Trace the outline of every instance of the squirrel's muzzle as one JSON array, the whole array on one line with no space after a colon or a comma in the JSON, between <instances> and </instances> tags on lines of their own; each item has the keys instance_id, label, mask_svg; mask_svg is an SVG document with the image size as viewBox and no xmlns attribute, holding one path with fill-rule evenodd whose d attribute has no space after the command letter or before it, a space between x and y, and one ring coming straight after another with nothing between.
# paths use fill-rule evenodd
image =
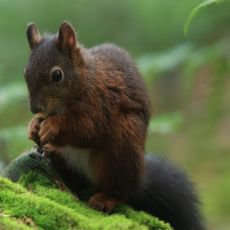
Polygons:
<instances>
[{"instance_id":1,"label":"squirrel's muzzle","mask_svg":"<svg viewBox=\"0 0 230 230\"><path fill-rule=\"evenodd\" d=\"M30 106L30 109L33 114L35 114L41 112L40 108L36 106Z\"/></svg>"},{"instance_id":2,"label":"squirrel's muzzle","mask_svg":"<svg viewBox=\"0 0 230 230\"><path fill-rule=\"evenodd\" d=\"M35 114L41 112L41 104L38 96L33 94L30 94L29 105L30 103L30 109L33 114Z\"/></svg>"},{"instance_id":3,"label":"squirrel's muzzle","mask_svg":"<svg viewBox=\"0 0 230 230\"><path fill-rule=\"evenodd\" d=\"M35 103L35 101L30 99L30 109L33 114L35 114L41 112L41 108L39 104L41 103Z\"/></svg>"}]
</instances>

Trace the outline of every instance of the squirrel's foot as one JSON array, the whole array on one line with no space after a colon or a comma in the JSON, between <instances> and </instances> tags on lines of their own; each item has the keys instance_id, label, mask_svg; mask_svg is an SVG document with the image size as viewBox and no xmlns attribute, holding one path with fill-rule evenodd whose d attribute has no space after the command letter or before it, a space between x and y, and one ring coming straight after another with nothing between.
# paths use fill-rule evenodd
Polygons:
<instances>
[{"instance_id":1,"label":"squirrel's foot","mask_svg":"<svg viewBox=\"0 0 230 230\"><path fill-rule=\"evenodd\" d=\"M90 198L88 203L90 207L97 210L106 212L111 213L115 207L116 206L122 203L122 201L115 198L108 197L108 196L103 193L96 193Z\"/></svg>"}]
</instances>

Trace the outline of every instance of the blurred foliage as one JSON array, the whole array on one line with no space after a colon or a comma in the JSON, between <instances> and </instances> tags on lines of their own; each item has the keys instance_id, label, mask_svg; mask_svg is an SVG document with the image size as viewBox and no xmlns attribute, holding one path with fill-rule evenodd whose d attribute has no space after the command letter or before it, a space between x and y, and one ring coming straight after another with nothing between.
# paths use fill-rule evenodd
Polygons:
<instances>
[{"instance_id":1,"label":"blurred foliage","mask_svg":"<svg viewBox=\"0 0 230 230\"><path fill-rule=\"evenodd\" d=\"M230 15L230 1L223 1L219 4L212 4L194 17L187 37L183 33L183 28L192 10L199 4L203 4L202 0L173 0L169 1L163 0L128 0L124 1L106 0L70 0L66 1L54 0L28 1L30 0L12 1L0 0L0 106L0 168L17 155L31 147L33 143L27 140L27 124L31 116L28 105L27 89L23 77L23 70L28 58L29 50L25 34L26 25L32 21L36 23L42 32L56 32L62 21L69 20L75 26L80 40L87 47L106 42L112 42L126 48L134 57L147 85L152 103L153 116L150 123L146 147L146 152L158 152L175 161L186 168L196 182L203 199L203 210L207 219L209 229L226 230L229 226L230 200L227 195L230 190L229 178L230 174L229 164L230 160L230 143L228 139L230 127L230 109L229 105L230 95L230 31L229 27Z\"/></svg>"},{"instance_id":2,"label":"blurred foliage","mask_svg":"<svg viewBox=\"0 0 230 230\"><path fill-rule=\"evenodd\" d=\"M149 128L149 132L152 133L168 134L169 133L174 132L179 128L183 121L183 117L181 113L179 112L175 112L171 114L163 114L156 117L153 117L150 121Z\"/></svg>"}]
</instances>

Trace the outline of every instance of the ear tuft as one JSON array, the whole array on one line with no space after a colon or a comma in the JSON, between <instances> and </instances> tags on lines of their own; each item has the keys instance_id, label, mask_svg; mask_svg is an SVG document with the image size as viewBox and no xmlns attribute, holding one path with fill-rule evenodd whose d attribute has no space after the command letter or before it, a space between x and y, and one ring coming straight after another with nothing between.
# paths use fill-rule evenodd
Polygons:
<instances>
[{"instance_id":1,"label":"ear tuft","mask_svg":"<svg viewBox=\"0 0 230 230\"><path fill-rule=\"evenodd\" d=\"M28 41L31 49L32 49L40 42L42 38L39 31L34 23L29 23L27 27L27 28L26 32Z\"/></svg>"},{"instance_id":2,"label":"ear tuft","mask_svg":"<svg viewBox=\"0 0 230 230\"><path fill-rule=\"evenodd\" d=\"M74 30L70 23L66 22L63 22L60 27L59 30L58 36L58 40L57 41L60 48L63 49L74 50L76 47L76 35Z\"/></svg>"}]
</instances>

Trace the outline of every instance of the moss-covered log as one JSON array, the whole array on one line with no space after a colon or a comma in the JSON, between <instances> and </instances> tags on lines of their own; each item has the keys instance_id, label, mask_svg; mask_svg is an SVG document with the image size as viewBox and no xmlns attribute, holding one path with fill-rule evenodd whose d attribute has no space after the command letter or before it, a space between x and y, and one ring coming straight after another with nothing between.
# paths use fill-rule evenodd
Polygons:
<instances>
[{"instance_id":1,"label":"moss-covered log","mask_svg":"<svg viewBox=\"0 0 230 230\"><path fill-rule=\"evenodd\" d=\"M68 191L61 191L53 179L56 178L55 172L45 160L36 153L28 153L21 156L10 164L6 170L1 175L5 177L0 177L0 229L87 229L142 229L165 230L172 230L169 225L158 219L143 212L135 211L131 208L124 205L117 207L114 213L110 215L96 211L88 207L86 203L79 200Z\"/></svg>"}]
</instances>

